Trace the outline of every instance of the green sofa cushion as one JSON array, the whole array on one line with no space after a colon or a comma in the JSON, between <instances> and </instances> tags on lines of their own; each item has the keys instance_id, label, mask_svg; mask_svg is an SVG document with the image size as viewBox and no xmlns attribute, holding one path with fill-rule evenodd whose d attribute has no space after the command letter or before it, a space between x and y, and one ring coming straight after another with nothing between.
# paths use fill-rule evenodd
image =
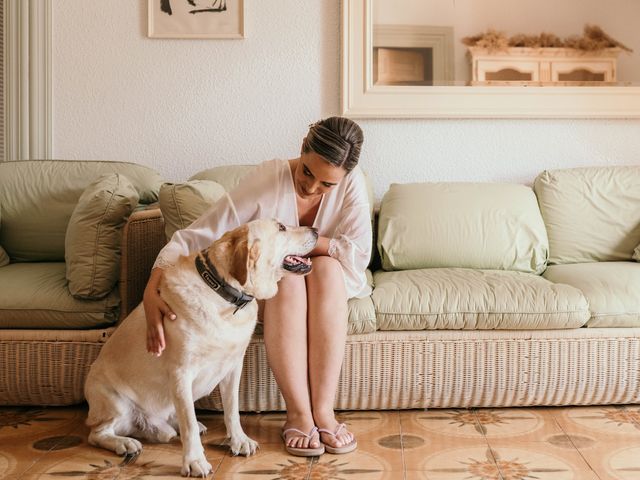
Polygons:
<instances>
[{"instance_id":1,"label":"green sofa cushion","mask_svg":"<svg viewBox=\"0 0 640 480\"><path fill-rule=\"evenodd\" d=\"M550 251L549 256L549 264L559 264L593 262L626 261L631 260L634 248L640 243L640 166L594 167L546 171L542 173L536 178L534 187L548 234Z\"/></svg>"},{"instance_id":2,"label":"green sofa cushion","mask_svg":"<svg viewBox=\"0 0 640 480\"><path fill-rule=\"evenodd\" d=\"M142 203L151 203L157 201L157 194L162 182L157 172L145 166L122 162L92 161L24 161L0 162L0 204L2 204L2 230L0 230L0 242L14 262L37 261L63 261L65 238L68 222L81 194L90 183L104 174L117 173L125 175L135 187L139 194Z\"/></svg>"},{"instance_id":3,"label":"green sofa cushion","mask_svg":"<svg viewBox=\"0 0 640 480\"><path fill-rule=\"evenodd\" d=\"M139 197L135 188L125 176L115 173L100 177L89 185L82 194L73 212L66 232L65 247L66 276L70 293L76 298L89 299L99 299L110 293L117 282L120 268L120 247L123 227L131 213L138 203Z\"/></svg>"},{"instance_id":4,"label":"green sofa cushion","mask_svg":"<svg viewBox=\"0 0 640 480\"><path fill-rule=\"evenodd\" d=\"M47 329L84 329L110 326L117 321L118 315L119 296L116 289L101 300L94 301L74 299L67 288L64 263L12 263L0 270L0 302L0 328Z\"/></svg>"},{"instance_id":5,"label":"green sofa cushion","mask_svg":"<svg viewBox=\"0 0 640 480\"><path fill-rule=\"evenodd\" d=\"M587 301L578 289L568 285L555 284L535 274L494 270L482 270L451 268L436 268L393 272L377 271L374 275L375 289L372 295L380 330L467 329L554 329L582 327L590 317Z\"/></svg>"},{"instance_id":6,"label":"green sofa cushion","mask_svg":"<svg viewBox=\"0 0 640 480\"><path fill-rule=\"evenodd\" d=\"M549 266L542 276L553 282L559 282L574 286L583 292L589 303L591 317L586 326L591 327L640 327L640 264L633 262L589 262L591 263L557 265Z\"/></svg>"},{"instance_id":7,"label":"green sofa cushion","mask_svg":"<svg viewBox=\"0 0 640 480\"><path fill-rule=\"evenodd\" d=\"M525 185L477 183L416 183L412 184L392 184L381 202L377 243L384 270L397 270L448 267L519 271L540 274L545 268L548 250L548 245L544 226L533 191Z\"/></svg>"},{"instance_id":8,"label":"green sofa cushion","mask_svg":"<svg viewBox=\"0 0 640 480\"><path fill-rule=\"evenodd\" d=\"M224 187L215 181L205 180L191 180L184 183L165 183L160 187L159 202L165 224L165 234L167 239L171 238L176 231L185 228L198 218L214 203L226 193Z\"/></svg>"}]
</instances>

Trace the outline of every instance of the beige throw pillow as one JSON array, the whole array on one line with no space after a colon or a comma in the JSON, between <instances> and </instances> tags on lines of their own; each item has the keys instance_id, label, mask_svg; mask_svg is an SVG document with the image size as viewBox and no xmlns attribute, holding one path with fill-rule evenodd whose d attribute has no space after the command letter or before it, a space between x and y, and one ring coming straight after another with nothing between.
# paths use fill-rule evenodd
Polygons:
<instances>
[{"instance_id":1,"label":"beige throw pillow","mask_svg":"<svg viewBox=\"0 0 640 480\"><path fill-rule=\"evenodd\" d=\"M74 297L84 299L98 299L107 295L114 287L118 279L122 228L139 200L138 192L128 179L120 174L108 174L97 179L84 190L73 212L66 231L65 248L66 275L70 292Z\"/></svg>"},{"instance_id":2,"label":"beige throw pillow","mask_svg":"<svg viewBox=\"0 0 640 480\"><path fill-rule=\"evenodd\" d=\"M225 194L225 189L218 182L207 180L191 180L181 184L166 183L161 186L159 196L159 202L165 223L165 234L167 239L171 238L176 231L187 227L203 214L209 207Z\"/></svg>"}]
</instances>

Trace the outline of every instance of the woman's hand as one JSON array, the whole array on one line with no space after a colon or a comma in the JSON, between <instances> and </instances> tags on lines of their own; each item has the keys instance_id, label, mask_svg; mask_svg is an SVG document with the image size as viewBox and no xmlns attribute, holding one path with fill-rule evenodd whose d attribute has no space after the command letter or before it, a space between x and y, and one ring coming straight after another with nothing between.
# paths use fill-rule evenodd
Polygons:
<instances>
[{"instance_id":1,"label":"woman's hand","mask_svg":"<svg viewBox=\"0 0 640 480\"><path fill-rule=\"evenodd\" d=\"M306 255L310 257L319 256L329 256L328 251L330 238L322 236L319 236L316 245L312 251Z\"/></svg>"},{"instance_id":2,"label":"woman's hand","mask_svg":"<svg viewBox=\"0 0 640 480\"><path fill-rule=\"evenodd\" d=\"M163 272L161 268L156 268L152 270L151 275L144 292L143 299L143 303L147 325L147 351L159 357L166 346L164 334L164 326L163 322L165 317L175 321L176 316L171 310L161 297L159 293L159 287Z\"/></svg>"}]
</instances>

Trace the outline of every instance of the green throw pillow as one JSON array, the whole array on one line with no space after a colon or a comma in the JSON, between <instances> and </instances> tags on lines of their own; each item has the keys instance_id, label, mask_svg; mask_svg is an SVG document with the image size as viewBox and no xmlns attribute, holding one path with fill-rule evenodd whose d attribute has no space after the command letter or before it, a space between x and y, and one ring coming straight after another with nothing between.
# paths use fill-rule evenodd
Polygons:
<instances>
[{"instance_id":1,"label":"green throw pillow","mask_svg":"<svg viewBox=\"0 0 640 480\"><path fill-rule=\"evenodd\" d=\"M187 227L203 214L209 207L225 194L225 189L215 181L205 180L191 180L181 184L166 183L161 186L159 196L159 203L165 223L165 235L169 240L176 231Z\"/></svg>"},{"instance_id":2,"label":"green throw pillow","mask_svg":"<svg viewBox=\"0 0 640 480\"><path fill-rule=\"evenodd\" d=\"M129 216L139 201L139 194L129 180L121 174L109 174L100 177L84 190L72 214L66 231L65 248L66 276L70 292L74 297L82 299L99 299L111 292L118 279L122 230Z\"/></svg>"}]
</instances>

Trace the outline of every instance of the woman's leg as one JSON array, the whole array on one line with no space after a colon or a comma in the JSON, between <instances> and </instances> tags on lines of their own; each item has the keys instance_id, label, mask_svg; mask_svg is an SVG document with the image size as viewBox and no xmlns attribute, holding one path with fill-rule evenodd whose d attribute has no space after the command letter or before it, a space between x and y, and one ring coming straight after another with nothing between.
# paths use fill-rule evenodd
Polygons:
<instances>
[{"instance_id":1,"label":"woman's leg","mask_svg":"<svg viewBox=\"0 0 640 480\"><path fill-rule=\"evenodd\" d=\"M312 415L308 384L307 351L307 297L304 277L293 275L285 275L279 282L278 294L265 302L263 319L264 327L264 337L268 361L287 406L287 418L285 428L295 428L307 433L314 427L314 420ZM311 441L301 436L289 436L288 446L299 448L316 448L320 446L317 435Z\"/></svg>"},{"instance_id":2,"label":"woman's leg","mask_svg":"<svg viewBox=\"0 0 640 480\"><path fill-rule=\"evenodd\" d=\"M337 260L326 255L313 258L313 270L306 278L307 285L309 378L313 416L317 427L334 431L338 425L334 413L334 402L345 349L348 316L347 299L342 268ZM322 441L330 446L337 447L350 443L354 436L344 428L336 438L324 433L320 434Z\"/></svg>"}]
</instances>

